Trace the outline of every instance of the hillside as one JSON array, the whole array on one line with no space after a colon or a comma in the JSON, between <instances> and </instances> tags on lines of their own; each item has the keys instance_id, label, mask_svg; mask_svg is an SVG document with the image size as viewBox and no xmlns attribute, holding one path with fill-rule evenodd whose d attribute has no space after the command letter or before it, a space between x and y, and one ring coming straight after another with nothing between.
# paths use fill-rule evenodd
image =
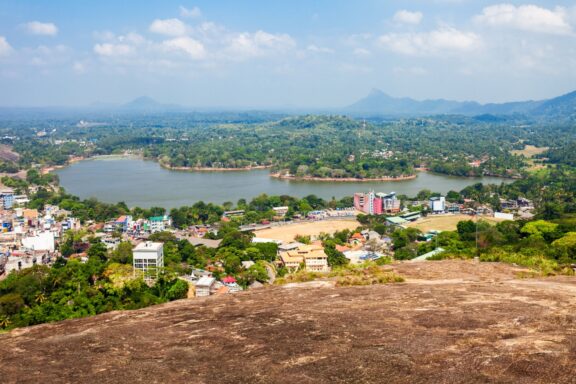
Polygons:
<instances>
[{"instance_id":1,"label":"hillside","mask_svg":"<svg viewBox=\"0 0 576 384\"><path fill-rule=\"evenodd\" d=\"M575 278L517 279L518 270L503 264L446 261L426 263L407 263L394 266L397 272L407 277L407 283L366 287L338 288L316 283L294 287L276 287L220 297L180 301L136 311L109 313L95 317L19 329L0 336L0 370L3 383L108 383L131 382L170 383L414 383L435 382L466 383L548 383L573 382L576 368L576 282Z\"/></svg>"}]
</instances>

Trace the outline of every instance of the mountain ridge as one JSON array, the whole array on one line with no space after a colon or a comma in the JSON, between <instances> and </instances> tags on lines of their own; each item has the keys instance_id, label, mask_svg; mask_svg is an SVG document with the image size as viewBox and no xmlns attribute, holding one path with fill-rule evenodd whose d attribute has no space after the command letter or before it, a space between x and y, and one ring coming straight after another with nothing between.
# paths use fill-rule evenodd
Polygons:
<instances>
[{"instance_id":1,"label":"mountain ridge","mask_svg":"<svg viewBox=\"0 0 576 384\"><path fill-rule=\"evenodd\" d=\"M500 103L492 103L482 104L475 101L458 101L442 99L435 99L417 100L407 97L399 98L391 96L381 90L373 88L367 96L344 108L346 112L355 115L370 115L374 116L397 115L433 115L444 114L467 115L480 115L487 114L504 115L523 114L535 116L561 115L572 116L576 114L576 91L571 92L554 98L542 100L531 100Z\"/></svg>"}]
</instances>

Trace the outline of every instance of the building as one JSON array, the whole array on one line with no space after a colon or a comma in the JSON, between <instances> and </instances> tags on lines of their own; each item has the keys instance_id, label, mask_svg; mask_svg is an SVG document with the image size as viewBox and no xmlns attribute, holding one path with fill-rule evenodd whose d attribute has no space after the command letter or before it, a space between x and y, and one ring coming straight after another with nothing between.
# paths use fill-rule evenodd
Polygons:
<instances>
[{"instance_id":1,"label":"building","mask_svg":"<svg viewBox=\"0 0 576 384\"><path fill-rule=\"evenodd\" d=\"M195 289L196 295L197 297L201 297L210 296L212 292L214 289L216 281L215 278L207 276L203 276L196 282Z\"/></svg>"},{"instance_id":2,"label":"building","mask_svg":"<svg viewBox=\"0 0 576 384\"><path fill-rule=\"evenodd\" d=\"M150 281L156 279L164 266L163 243L145 241L139 244L133 249L133 258L134 274L138 271L143 274L143 276L146 281Z\"/></svg>"},{"instance_id":3,"label":"building","mask_svg":"<svg viewBox=\"0 0 576 384\"><path fill-rule=\"evenodd\" d=\"M434 213L438 213L445 212L446 208L446 203L444 195L439 197L431 197L429 201L429 206L430 210Z\"/></svg>"},{"instance_id":4,"label":"building","mask_svg":"<svg viewBox=\"0 0 576 384\"><path fill-rule=\"evenodd\" d=\"M10 188L5 188L1 190L0 191L0 200L1 206L5 209L10 209L13 207L14 203L14 190Z\"/></svg>"},{"instance_id":5,"label":"building","mask_svg":"<svg viewBox=\"0 0 576 384\"><path fill-rule=\"evenodd\" d=\"M328 257L325 253L323 247L318 245L301 245L297 249L284 252L280 252L280 258L285 267L293 270L299 268L301 264L304 264L306 270L316 272L329 272L330 268L328 265Z\"/></svg>"},{"instance_id":6,"label":"building","mask_svg":"<svg viewBox=\"0 0 576 384\"><path fill-rule=\"evenodd\" d=\"M366 193L354 193L354 207L358 210L371 215L393 214L400 212L401 204L400 200L396 196L395 191L387 194L381 193L375 193L373 191Z\"/></svg>"},{"instance_id":7,"label":"building","mask_svg":"<svg viewBox=\"0 0 576 384\"><path fill-rule=\"evenodd\" d=\"M124 215L119 217L119 218L115 220L114 225L117 229L123 232L127 232L129 230L132 223L132 216L126 215Z\"/></svg>"},{"instance_id":8,"label":"building","mask_svg":"<svg viewBox=\"0 0 576 384\"><path fill-rule=\"evenodd\" d=\"M160 232L164 231L172 226L172 221L170 217L171 216L163 215L165 216L160 216L150 217L149 219L148 230L152 233Z\"/></svg>"}]
</instances>

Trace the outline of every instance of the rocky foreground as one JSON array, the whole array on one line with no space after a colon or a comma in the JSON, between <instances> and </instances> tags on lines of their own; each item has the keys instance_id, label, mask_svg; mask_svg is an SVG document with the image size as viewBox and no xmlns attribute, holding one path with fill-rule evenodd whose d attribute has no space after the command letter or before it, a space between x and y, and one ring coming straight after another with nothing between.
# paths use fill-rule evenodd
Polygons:
<instances>
[{"instance_id":1,"label":"rocky foreground","mask_svg":"<svg viewBox=\"0 0 576 384\"><path fill-rule=\"evenodd\" d=\"M316 283L292 287L276 287L233 295L180 301L132 312L115 312L93 317L21 329L0 336L0 383L410 383L576 383L576 278L519 279L518 270L506 265L448 261L401 264L393 268L408 279L406 283L365 287L337 288Z\"/></svg>"}]
</instances>

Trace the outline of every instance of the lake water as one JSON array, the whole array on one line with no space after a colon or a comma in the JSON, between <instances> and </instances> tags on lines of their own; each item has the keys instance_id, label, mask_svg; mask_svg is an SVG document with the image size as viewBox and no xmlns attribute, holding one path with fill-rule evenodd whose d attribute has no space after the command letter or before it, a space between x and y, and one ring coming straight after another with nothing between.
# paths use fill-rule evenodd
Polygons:
<instances>
[{"instance_id":1,"label":"lake water","mask_svg":"<svg viewBox=\"0 0 576 384\"><path fill-rule=\"evenodd\" d=\"M173 171L162 168L158 163L134 158L109 157L86 160L56 171L60 179L60 184L70 193L83 198L94 197L102 201L113 203L123 201L131 207L138 206L145 208L155 206L170 208L193 204L198 201L221 203L228 201L235 203L241 198L250 199L262 193L270 195L288 195L298 197L314 194L325 199L338 198L351 195L355 192L367 191L372 189L378 192L394 192L414 197L421 189L428 189L435 192L445 193L451 190L459 191L467 186L478 182L498 184L511 181L493 177L475 178L466 178L420 173L416 179L403 181L373 182L329 182L281 180L269 177L269 170L261 170L230 172L201 172Z\"/></svg>"}]
</instances>

